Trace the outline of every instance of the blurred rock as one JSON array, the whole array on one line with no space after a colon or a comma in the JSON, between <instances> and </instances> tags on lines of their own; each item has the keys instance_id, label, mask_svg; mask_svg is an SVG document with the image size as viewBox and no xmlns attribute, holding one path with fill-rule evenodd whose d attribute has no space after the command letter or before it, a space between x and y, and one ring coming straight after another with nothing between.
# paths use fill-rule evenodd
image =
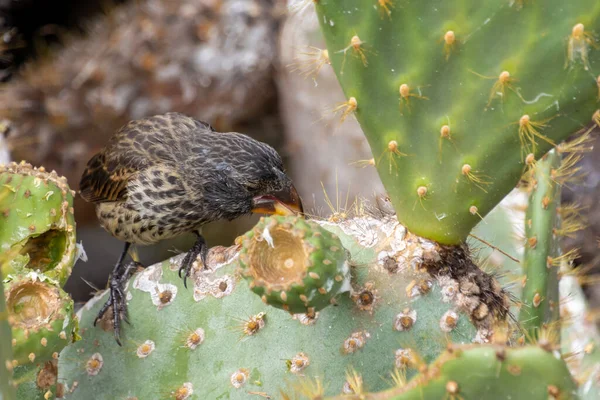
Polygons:
<instances>
[{"instance_id":1,"label":"blurred rock","mask_svg":"<svg viewBox=\"0 0 600 400\"><path fill-rule=\"evenodd\" d=\"M280 66L277 77L281 117L284 123L287 143L287 151L290 155L290 164L296 186L303 197L308 212L326 215L332 212L326 202L321 182L336 209L343 208L348 197L348 207L357 196L372 198L374 193L384 193L383 187L374 166L361 167L352 164L360 160L368 160L373 157L365 137L355 118L351 115L341 124L339 114L335 115L331 110L339 103L346 101L340 86L330 65L324 63L318 73L306 77L294 69L307 70L319 66L313 57L313 64L306 64L312 60L301 53L316 51L307 47L325 49L324 40L320 32L314 8L310 6L304 11L290 15L283 26L279 45L280 53Z\"/></svg>"},{"instance_id":2,"label":"blurred rock","mask_svg":"<svg viewBox=\"0 0 600 400\"><path fill-rule=\"evenodd\" d=\"M272 80L273 62L276 56L279 24L284 11L276 0L209 0L200 2L193 0L147 0L129 2L113 8L107 15L96 19L90 24L85 37L66 37L64 47L46 58L27 65L0 93L0 116L12 120L16 137L32 139L36 143L26 148L14 149L13 160L26 159L35 165L42 165L67 177L75 188L86 162L120 126L132 119L169 111L178 111L209 122L219 130L239 129L241 124L264 112L276 94ZM89 205L79 202L76 206L78 222L85 222L93 214ZM265 137L264 130L257 129L255 138L269 142L278 139Z\"/></svg>"}]
</instances>

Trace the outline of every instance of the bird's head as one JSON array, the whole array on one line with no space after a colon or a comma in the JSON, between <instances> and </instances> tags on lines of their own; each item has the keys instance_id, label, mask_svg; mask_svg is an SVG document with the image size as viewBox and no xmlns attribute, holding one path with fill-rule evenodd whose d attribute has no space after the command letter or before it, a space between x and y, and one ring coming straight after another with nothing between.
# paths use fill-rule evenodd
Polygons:
<instances>
[{"instance_id":1,"label":"bird's head","mask_svg":"<svg viewBox=\"0 0 600 400\"><path fill-rule=\"evenodd\" d=\"M247 187L252 195L252 213L274 215L295 215L304 213L302 202L298 193L291 180L285 171L280 156L272 148L265 146L260 157L255 158L255 162L261 166L254 171L260 171L254 174L252 179L249 179Z\"/></svg>"}]
</instances>

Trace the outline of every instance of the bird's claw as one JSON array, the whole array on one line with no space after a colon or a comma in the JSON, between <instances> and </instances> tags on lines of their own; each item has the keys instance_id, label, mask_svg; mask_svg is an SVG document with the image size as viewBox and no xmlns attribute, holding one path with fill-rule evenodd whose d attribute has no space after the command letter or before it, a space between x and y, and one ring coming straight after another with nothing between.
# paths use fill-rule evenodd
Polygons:
<instances>
[{"instance_id":1,"label":"bird's claw","mask_svg":"<svg viewBox=\"0 0 600 400\"><path fill-rule=\"evenodd\" d=\"M208 250L208 248L204 239L201 235L198 235L197 241L184 258L178 271L179 277L183 279L184 283L184 287L187 288L187 278L190 276L192 267L195 260L200 256L203 269L206 265L206 261ZM181 276L183 271L183 277Z\"/></svg>"},{"instance_id":2,"label":"bird's claw","mask_svg":"<svg viewBox=\"0 0 600 400\"><path fill-rule=\"evenodd\" d=\"M110 308L112 309L115 340L120 347L122 344L120 338L121 319L130 324L129 320L126 295L124 289L126 283L132 274L141 264L136 262L130 262L125 268L122 274L111 276L110 281L109 298L100 310L94 322L94 327Z\"/></svg>"}]
</instances>

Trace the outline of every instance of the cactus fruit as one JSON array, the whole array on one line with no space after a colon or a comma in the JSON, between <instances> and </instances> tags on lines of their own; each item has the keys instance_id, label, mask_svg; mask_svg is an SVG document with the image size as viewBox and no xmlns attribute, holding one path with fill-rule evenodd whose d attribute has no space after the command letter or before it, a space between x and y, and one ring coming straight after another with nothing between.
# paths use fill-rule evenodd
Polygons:
<instances>
[{"instance_id":1,"label":"cactus fruit","mask_svg":"<svg viewBox=\"0 0 600 400\"><path fill-rule=\"evenodd\" d=\"M13 358L12 354L11 337L11 331L8 322L8 313L6 309L5 301L3 293L3 283L0 274L0 399L5 400L15 400L15 389L12 383L12 375L13 367L12 362Z\"/></svg>"},{"instance_id":2,"label":"cactus fruit","mask_svg":"<svg viewBox=\"0 0 600 400\"><path fill-rule=\"evenodd\" d=\"M0 267L5 277L30 271L36 271L55 281L60 285L64 284L70 273L78 253L75 238L75 225L72 205L74 192L69 189L65 179L58 176L54 171L49 173L43 167L35 168L25 163L11 163L6 166L0 166Z\"/></svg>"},{"instance_id":3,"label":"cactus fruit","mask_svg":"<svg viewBox=\"0 0 600 400\"><path fill-rule=\"evenodd\" d=\"M459 244L465 240L473 227L517 184L528 155L538 158L570 134L588 124L597 109L597 80L600 58L597 35L600 31L600 6L593 0L528 2L503 0L483 4L478 0L467 0L459 3L437 0L412 1L320 0L314 3L326 41L329 58L348 100L335 109L344 118L354 113L368 139L379 174L400 220L411 232L443 244Z\"/></svg>"},{"instance_id":4,"label":"cactus fruit","mask_svg":"<svg viewBox=\"0 0 600 400\"><path fill-rule=\"evenodd\" d=\"M242 275L249 279L249 284L253 291L260 296L266 304L297 314L302 313L313 315L335 300L335 296L341 292L350 290L349 270L344 249L338 237L320 226L315 222L302 220L297 217L293 218L279 217L261 218L259 223L245 235L240 256L240 263L243 268Z\"/></svg>"},{"instance_id":5,"label":"cactus fruit","mask_svg":"<svg viewBox=\"0 0 600 400\"><path fill-rule=\"evenodd\" d=\"M276 396L286 383L300 383L298 376L325 374L327 395L340 394L347 383L348 368L354 368L370 391L388 388L387 377L398 367L410 375L439 356L449 343L489 342L495 321L480 291L478 277L453 278L440 269L434 277L425 270L425 259L434 259L438 245L410 234L392 217L380 219L365 215L335 223L327 221L309 222L299 219L265 219L259 223L258 230L240 238L238 247L210 249L207 270L193 272L194 289L186 290L176 273L183 255L149 267L133 277L127 288L131 325L126 325L124 347L115 346L110 317L103 318L96 329L91 325L106 293L95 298L79 312L82 340L66 348L59 358L59 381L65 384L65 394L73 390L73 398L151 398L159 392L168 397L184 391L200 398L228 397L232 399L247 398L249 393ZM335 304L311 313L293 314L265 303L251 290L253 280L241 277L248 270L253 251L278 251L278 241L303 239L305 245L322 246L305 255L322 274L336 274L322 258L329 250L337 263L344 259L331 246L344 246L351 275L350 292L336 295ZM131 382L131 373L144 374L138 385ZM271 239L275 248L255 248L262 243L267 246Z\"/></svg>"}]
</instances>

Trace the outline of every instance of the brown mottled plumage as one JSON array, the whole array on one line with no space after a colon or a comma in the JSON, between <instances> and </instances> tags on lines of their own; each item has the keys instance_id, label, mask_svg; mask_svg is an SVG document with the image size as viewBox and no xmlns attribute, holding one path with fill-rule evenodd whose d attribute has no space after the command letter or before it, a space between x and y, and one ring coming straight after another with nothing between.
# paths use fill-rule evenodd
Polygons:
<instances>
[{"instance_id":1,"label":"brown mottled plumage","mask_svg":"<svg viewBox=\"0 0 600 400\"><path fill-rule=\"evenodd\" d=\"M101 312L102 315L112 304L114 313L115 333L118 341L118 314L126 313L121 287L133 270L122 266L129 244L150 244L188 232L195 232L199 239L184 261L180 274L185 271L184 282L189 273L192 262L199 254L204 261L207 248L200 232L201 227L208 222L224 219L230 220L251 212L284 213L289 210L302 212L302 206L290 179L285 174L281 158L274 149L243 134L216 132L207 124L177 113L169 113L129 122L116 133L105 147L89 161L80 183L80 195L87 201L96 203L96 212L102 226L114 236L126 243L125 250L114 271L111 280L111 298Z\"/></svg>"}]
</instances>

